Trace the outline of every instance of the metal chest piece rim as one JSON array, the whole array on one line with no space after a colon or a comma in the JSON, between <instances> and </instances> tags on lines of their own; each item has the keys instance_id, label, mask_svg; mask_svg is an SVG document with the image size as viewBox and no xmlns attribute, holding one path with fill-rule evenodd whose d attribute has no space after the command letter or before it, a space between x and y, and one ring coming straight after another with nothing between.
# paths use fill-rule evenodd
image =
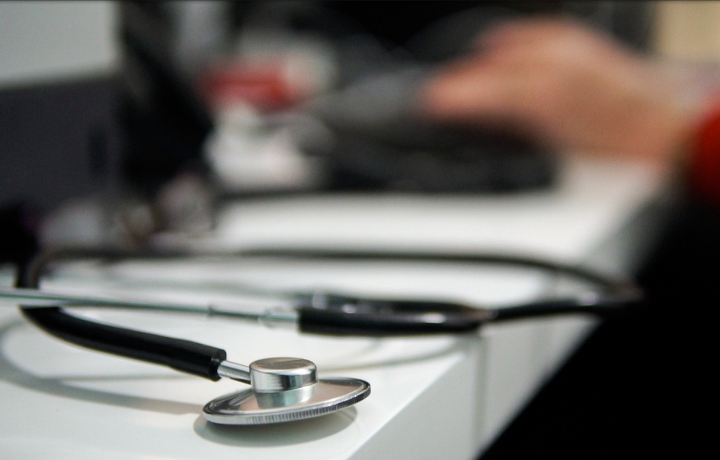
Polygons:
<instances>
[{"instance_id":1,"label":"metal chest piece rim","mask_svg":"<svg viewBox=\"0 0 720 460\"><path fill-rule=\"evenodd\" d=\"M350 406L366 398L370 393L370 385L362 380L350 378L336 378L318 379L315 365L311 361L297 358L267 358L250 363L250 377L252 388L218 397L205 405L203 409L203 416L209 422L226 425L259 425L280 423L303 420L329 414Z\"/></svg>"}]
</instances>

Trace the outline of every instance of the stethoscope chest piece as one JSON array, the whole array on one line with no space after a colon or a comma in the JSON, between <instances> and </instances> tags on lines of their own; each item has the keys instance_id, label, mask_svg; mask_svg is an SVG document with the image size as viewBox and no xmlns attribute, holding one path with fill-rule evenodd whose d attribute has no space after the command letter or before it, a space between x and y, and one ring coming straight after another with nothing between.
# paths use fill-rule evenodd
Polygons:
<instances>
[{"instance_id":1,"label":"stethoscope chest piece","mask_svg":"<svg viewBox=\"0 0 720 460\"><path fill-rule=\"evenodd\" d=\"M205 405L202 412L205 419L213 423L229 425L260 425L296 421L325 415L342 409L365 399L370 393L370 385L362 380L350 378L338 378L318 379L315 365L307 360L295 358L269 358L256 361L249 365L252 388L216 398Z\"/></svg>"}]
</instances>

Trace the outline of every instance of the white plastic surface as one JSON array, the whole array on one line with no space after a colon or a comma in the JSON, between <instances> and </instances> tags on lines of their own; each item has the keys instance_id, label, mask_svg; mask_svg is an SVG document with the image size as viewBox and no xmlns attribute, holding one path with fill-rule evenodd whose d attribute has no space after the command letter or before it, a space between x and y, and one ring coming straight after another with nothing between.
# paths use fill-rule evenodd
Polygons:
<instances>
[{"instance_id":1,"label":"white plastic surface","mask_svg":"<svg viewBox=\"0 0 720 460\"><path fill-rule=\"evenodd\" d=\"M364 459L369 458L469 459L485 448L586 333L593 321L575 317L529 321L486 327L479 336L389 339L310 337L287 330L271 330L251 325L196 317L95 310L85 313L104 321L224 347L231 360L247 364L256 358L289 355L315 360L321 375L345 375L370 381L372 396L354 407L328 417L272 427L219 427L206 423L199 413L204 402L238 387L234 382L209 382L155 366L84 350L55 340L30 325L11 309L3 309L0 316L0 435L0 458L146 458ZM571 163L557 191L502 197L414 197L406 196L260 200L227 207L216 237L202 243L207 248L295 245L464 251L489 250L541 256L579 264L617 237L628 221L659 190L659 172L636 165ZM169 300L220 300L234 298L233 282L271 287L321 288L360 293L450 297L457 300L494 303L515 302L533 298L545 292L547 277L518 270L441 265L283 263L267 260L244 264L127 263L103 268L91 263L73 265L48 278L43 286L56 290L150 295Z\"/></svg>"}]
</instances>

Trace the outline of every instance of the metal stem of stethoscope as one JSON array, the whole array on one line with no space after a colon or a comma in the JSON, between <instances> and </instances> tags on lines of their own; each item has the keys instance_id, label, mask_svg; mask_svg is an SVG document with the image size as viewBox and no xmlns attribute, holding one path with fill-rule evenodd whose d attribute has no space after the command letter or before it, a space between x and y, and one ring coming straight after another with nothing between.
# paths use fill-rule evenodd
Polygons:
<instances>
[{"instance_id":1,"label":"metal stem of stethoscope","mask_svg":"<svg viewBox=\"0 0 720 460\"><path fill-rule=\"evenodd\" d=\"M117 308L133 310L160 311L199 314L210 316L227 317L240 320L255 322L268 326L294 325L298 322L297 313L287 301L278 300L277 306L271 307L259 308L255 305L237 303L209 303L204 305L160 302L155 302L143 300L122 299L82 295L71 295L59 293L52 293L38 289L18 288L0 288L0 301L13 302L12 304L22 303L24 308L42 308L50 306L75 307L98 307Z\"/></svg>"}]
</instances>

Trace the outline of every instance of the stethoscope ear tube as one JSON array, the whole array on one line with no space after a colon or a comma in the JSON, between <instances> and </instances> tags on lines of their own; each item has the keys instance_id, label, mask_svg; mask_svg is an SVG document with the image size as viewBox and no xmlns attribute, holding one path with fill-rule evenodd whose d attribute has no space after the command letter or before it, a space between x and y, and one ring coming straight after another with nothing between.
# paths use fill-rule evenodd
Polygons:
<instances>
[{"instance_id":1,"label":"stethoscope ear tube","mask_svg":"<svg viewBox=\"0 0 720 460\"><path fill-rule=\"evenodd\" d=\"M629 289L624 292L612 294L595 294L563 299L556 299L535 302L523 305L496 309L490 321L497 322L525 318L533 318L569 314L585 314L605 318L618 313L625 308L639 304L643 301L642 293L635 289Z\"/></svg>"},{"instance_id":2,"label":"stethoscope ear tube","mask_svg":"<svg viewBox=\"0 0 720 460\"><path fill-rule=\"evenodd\" d=\"M297 307L299 330L308 333L341 336L401 336L461 333L474 331L484 324L524 318L533 318L569 314L581 314L606 317L616 313L626 307L639 303L643 299L640 291L628 289L614 294L595 294L568 298L539 301L523 305L492 309L484 309L449 303L437 302L356 299L332 295L323 297L330 300L322 302L323 309L313 306Z\"/></svg>"},{"instance_id":3,"label":"stethoscope ear tube","mask_svg":"<svg viewBox=\"0 0 720 460\"><path fill-rule=\"evenodd\" d=\"M324 293L315 293L304 298L296 307L298 315L298 327L301 332L324 335L345 336L402 336L472 332L493 315L491 311L449 302L434 301L364 298Z\"/></svg>"},{"instance_id":4,"label":"stethoscope ear tube","mask_svg":"<svg viewBox=\"0 0 720 460\"><path fill-rule=\"evenodd\" d=\"M347 336L372 336L377 337L440 334L469 332L477 329L487 316L486 310L476 310L475 312L455 313L433 312L421 313L385 314L360 313L350 314L342 311L317 309L310 307L302 307L298 309L299 315L298 327L301 332L326 335Z\"/></svg>"}]
</instances>

